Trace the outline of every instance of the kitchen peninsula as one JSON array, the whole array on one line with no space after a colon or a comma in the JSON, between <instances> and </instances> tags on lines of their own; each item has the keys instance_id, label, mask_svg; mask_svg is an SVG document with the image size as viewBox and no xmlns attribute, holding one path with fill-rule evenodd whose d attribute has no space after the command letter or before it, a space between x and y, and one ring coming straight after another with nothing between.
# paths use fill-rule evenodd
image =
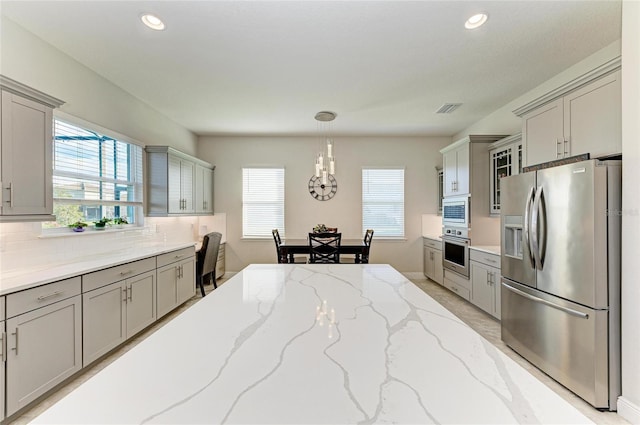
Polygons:
<instances>
[{"instance_id":1,"label":"kitchen peninsula","mask_svg":"<svg viewBox=\"0 0 640 425\"><path fill-rule=\"evenodd\" d=\"M582 414L388 265L309 265L275 264L249 266L216 290L143 341L35 419L34 423L352 423L360 422L449 423L590 423Z\"/></svg>"}]
</instances>

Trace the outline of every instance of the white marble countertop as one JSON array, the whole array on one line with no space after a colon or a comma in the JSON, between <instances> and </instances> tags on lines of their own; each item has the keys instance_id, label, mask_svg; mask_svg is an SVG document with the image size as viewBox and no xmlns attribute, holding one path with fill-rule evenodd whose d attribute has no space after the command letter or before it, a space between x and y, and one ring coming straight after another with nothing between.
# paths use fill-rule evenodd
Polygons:
<instances>
[{"instance_id":1,"label":"white marble countertop","mask_svg":"<svg viewBox=\"0 0 640 425\"><path fill-rule=\"evenodd\" d=\"M501 254L501 247L499 246L477 246L471 245L470 248L479 251L500 256Z\"/></svg>"},{"instance_id":2,"label":"white marble countertop","mask_svg":"<svg viewBox=\"0 0 640 425\"><path fill-rule=\"evenodd\" d=\"M43 264L36 267L30 267L12 271L0 273L0 295L4 295L79 275L156 255L191 246L195 246L195 242L189 243L158 243L147 246L127 248L110 254L80 258L73 262L60 264Z\"/></svg>"},{"instance_id":3,"label":"white marble countertop","mask_svg":"<svg viewBox=\"0 0 640 425\"><path fill-rule=\"evenodd\" d=\"M422 237L425 238L433 240L440 242L442 241L442 239L441 235L434 235L436 234L431 235L423 234Z\"/></svg>"},{"instance_id":4,"label":"white marble countertop","mask_svg":"<svg viewBox=\"0 0 640 425\"><path fill-rule=\"evenodd\" d=\"M51 424L240 423L280 424L413 423L590 423L589 419L388 265L275 265L251 265L96 374L35 419L33 423Z\"/></svg>"}]
</instances>

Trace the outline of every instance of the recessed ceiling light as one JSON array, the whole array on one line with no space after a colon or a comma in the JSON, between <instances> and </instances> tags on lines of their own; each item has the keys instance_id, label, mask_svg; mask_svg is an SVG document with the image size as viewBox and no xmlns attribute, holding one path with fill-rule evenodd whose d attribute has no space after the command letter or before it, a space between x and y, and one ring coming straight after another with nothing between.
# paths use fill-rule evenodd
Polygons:
<instances>
[{"instance_id":1,"label":"recessed ceiling light","mask_svg":"<svg viewBox=\"0 0 640 425\"><path fill-rule=\"evenodd\" d=\"M161 19L154 15L150 14L145 14L141 16L141 18L142 22L148 27L152 29L160 31L165 29L165 25Z\"/></svg>"},{"instance_id":2,"label":"recessed ceiling light","mask_svg":"<svg viewBox=\"0 0 640 425\"><path fill-rule=\"evenodd\" d=\"M470 29L474 29L479 27L485 23L487 21L488 17L486 14L482 13L473 16L468 19L465 23L465 28Z\"/></svg>"}]
</instances>

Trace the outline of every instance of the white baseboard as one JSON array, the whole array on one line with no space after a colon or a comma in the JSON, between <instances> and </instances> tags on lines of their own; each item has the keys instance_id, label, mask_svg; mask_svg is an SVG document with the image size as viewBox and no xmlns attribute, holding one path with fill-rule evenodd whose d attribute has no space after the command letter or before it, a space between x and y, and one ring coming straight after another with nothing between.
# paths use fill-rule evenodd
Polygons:
<instances>
[{"instance_id":1,"label":"white baseboard","mask_svg":"<svg viewBox=\"0 0 640 425\"><path fill-rule=\"evenodd\" d=\"M626 398L624 396L620 396L617 401L617 411L618 415L622 417L628 421L632 424L640 424L640 406L636 405Z\"/></svg>"},{"instance_id":2,"label":"white baseboard","mask_svg":"<svg viewBox=\"0 0 640 425\"><path fill-rule=\"evenodd\" d=\"M402 275L411 280L412 279L416 279L414 280L421 279L426 279L426 278L423 272L401 272Z\"/></svg>"}]
</instances>

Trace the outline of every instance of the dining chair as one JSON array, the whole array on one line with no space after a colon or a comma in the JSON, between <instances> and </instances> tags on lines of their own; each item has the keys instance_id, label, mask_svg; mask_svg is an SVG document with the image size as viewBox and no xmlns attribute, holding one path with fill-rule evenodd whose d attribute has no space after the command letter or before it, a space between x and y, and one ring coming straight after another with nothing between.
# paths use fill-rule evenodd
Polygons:
<instances>
[{"instance_id":1,"label":"dining chair","mask_svg":"<svg viewBox=\"0 0 640 425\"><path fill-rule=\"evenodd\" d=\"M217 259L222 235L216 231L203 236L202 248L198 252L196 266L196 283L200 290L203 297L205 296L204 283L207 281L211 280L215 290L217 286L215 275Z\"/></svg>"},{"instance_id":2,"label":"dining chair","mask_svg":"<svg viewBox=\"0 0 640 425\"><path fill-rule=\"evenodd\" d=\"M322 233L309 233L309 263L340 263L340 255L339 251L341 239L341 233L327 232Z\"/></svg>"},{"instance_id":3,"label":"dining chair","mask_svg":"<svg viewBox=\"0 0 640 425\"><path fill-rule=\"evenodd\" d=\"M278 229L272 229L272 233L274 240L276 248L277 257L278 263L291 263L290 258L285 254L281 251L281 244L282 244ZM307 262L306 258L297 258L293 257L293 263L302 264L308 263Z\"/></svg>"},{"instance_id":4,"label":"dining chair","mask_svg":"<svg viewBox=\"0 0 640 425\"><path fill-rule=\"evenodd\" d=\"M367 229L363 240L366 248L365 249L360 259L361 264L362 263L369 263L369 256L370 248L374 232L374 230L372 229Z\"/></svg>"},{"instance_id":5,"label":"dining chair","mask_svg":"<svg viewBox=\"0 0 640 425\"><path fill-rule=\"evenodd\" d=\"M356 254L355 257L341 257L340 262L344 264L350 264L369 263L369 255L371 243L374 231L371 229L367 229L363 238L364 248L361 254Z\"/></svg>"}]
</instances>

